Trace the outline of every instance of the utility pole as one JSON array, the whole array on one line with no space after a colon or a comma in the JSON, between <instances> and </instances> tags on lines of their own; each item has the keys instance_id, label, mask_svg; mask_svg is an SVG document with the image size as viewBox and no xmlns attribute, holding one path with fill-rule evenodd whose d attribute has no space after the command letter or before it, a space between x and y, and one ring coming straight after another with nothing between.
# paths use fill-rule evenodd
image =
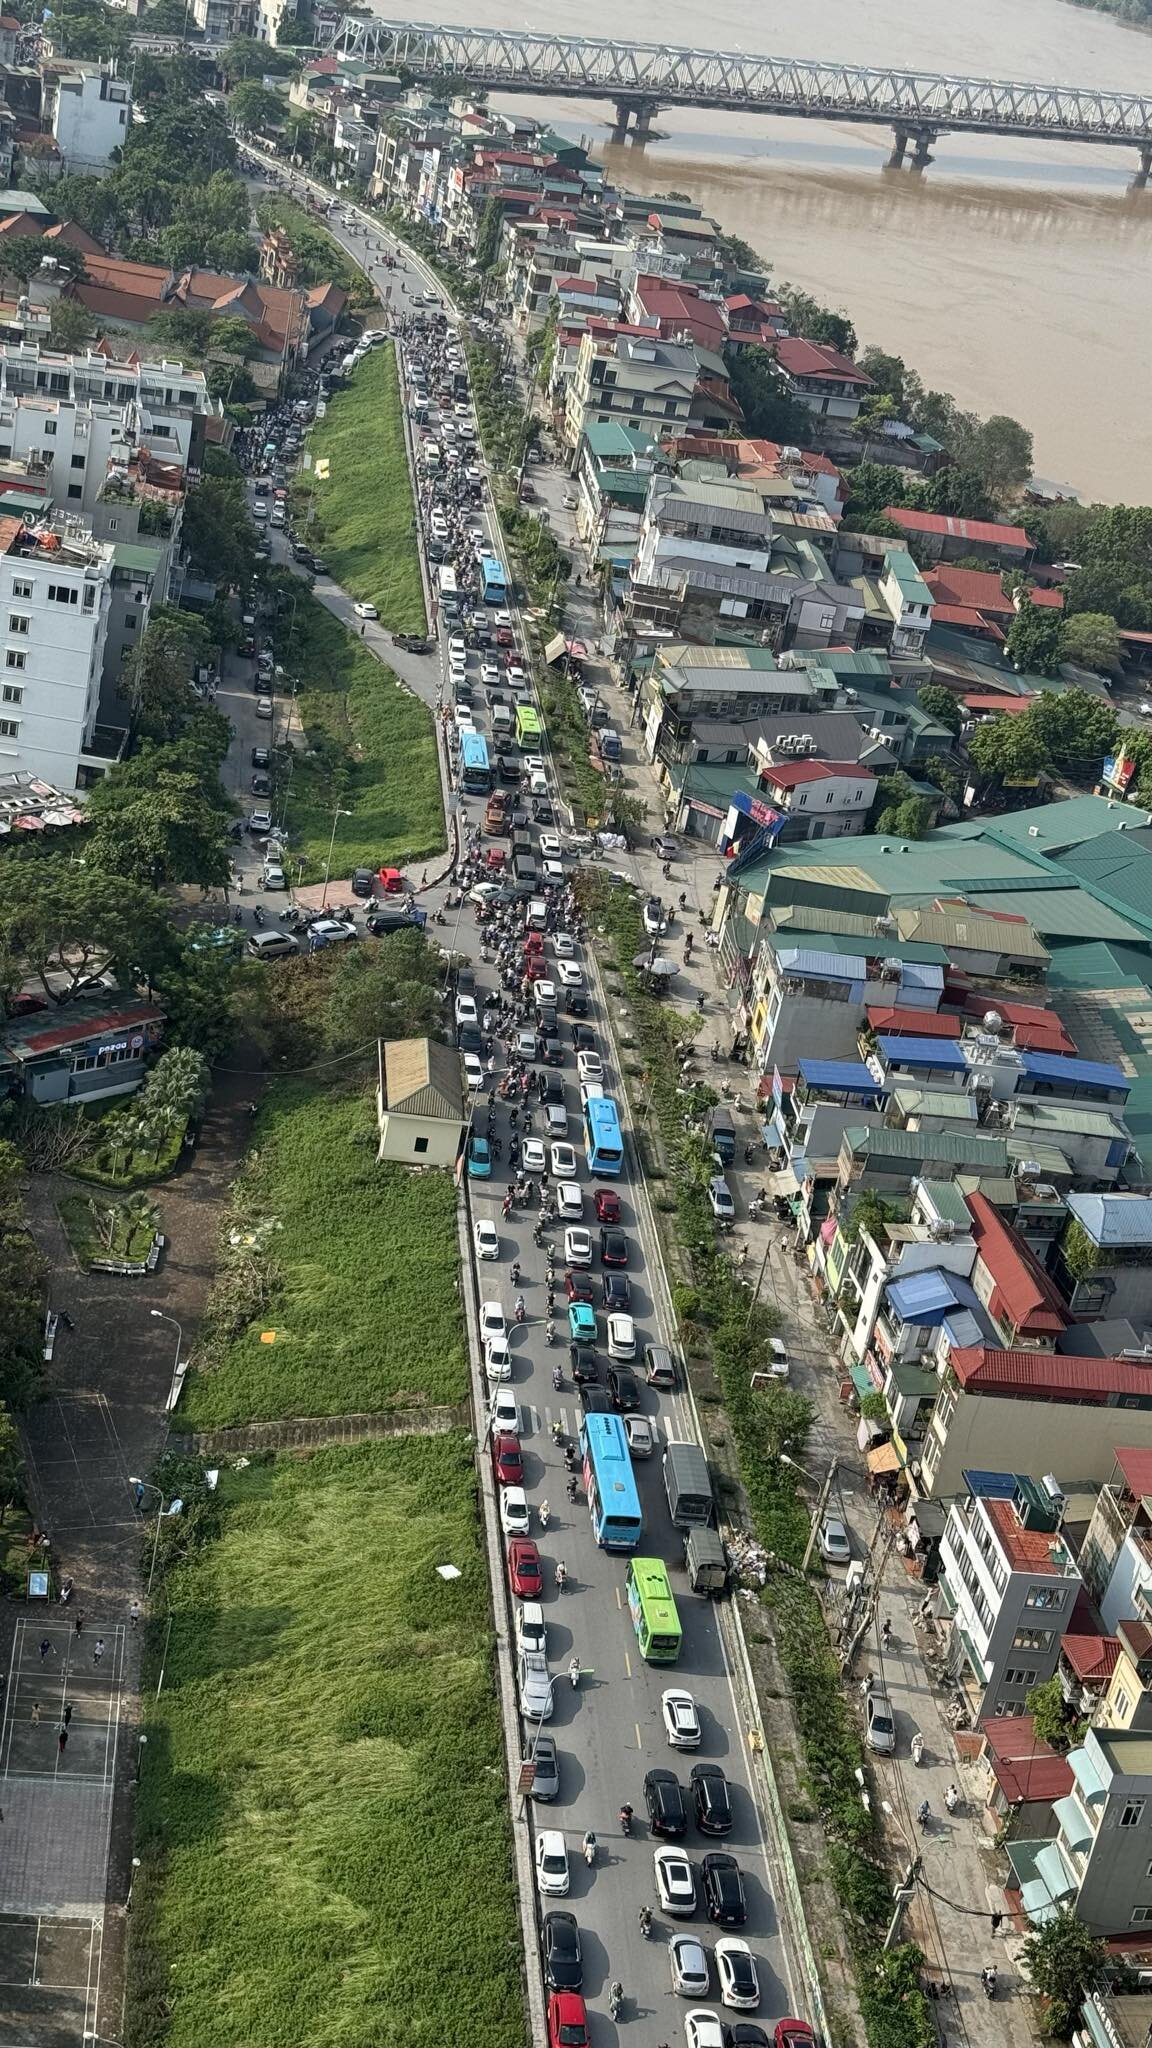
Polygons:
<instances>
[{"instance_id":1,"label":"utility pole","mask_svg":"<svg viewBox=\"0 0 1152 2048\"><path fill-rule=\"evenodd\" d=\"M821 1521L827 1506L831 1491L838 1469L838 1458L834 1455L831 1460L815 1506L807 1542L802 1562L801 1570L806 1573L810 1565Z\"/></svg>"},{"instance_id":2,"label":"utility pole","mask_svg":"<svg viewBox=\"0 0 1152 2048\"><path fill-rule=\"evenodd\" d=\"M841 1661L842 1676L849 1673L861 1642L875 1614L879 1589L882 1583L883 1573L893 1542L893 1533L880 1517L872 1541L861 1587L862 1610L859 1622L850 1636ZM876 1555L877 1539L883 1537L878 1559Z\"/></svg>"},{"instance_id":3,"label":"utility pole","mask_svg":"<svg viewBox=\"0 0 1152 2048\"><path fill-rule=\"evenodd\" d=\"M895 1889L893 1895L894 1909L883 1942L883 1951L888 1952L894 1947L898 1939L904 1912L914 1893L916 1881L920 1873L922 1860L918 1854L911 1861L900 1883Z\"/></svg>"}]
</instances>

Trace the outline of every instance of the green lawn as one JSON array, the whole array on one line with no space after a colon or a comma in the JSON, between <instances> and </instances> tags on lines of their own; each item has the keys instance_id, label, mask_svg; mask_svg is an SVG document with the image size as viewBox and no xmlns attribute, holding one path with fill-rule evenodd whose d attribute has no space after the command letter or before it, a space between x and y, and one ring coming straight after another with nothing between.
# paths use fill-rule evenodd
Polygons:
<instances>
[{"instance_id":1,"label":"green lawn","mask_svg":"<svg viewBox=\"0 0 1152 2048\"><path fill-rule=\"evenodd\" d=\"M309 754L294 761L287 815L293 855L307 858L306 880L321 878L328 857L334 807L351 813L338 820L331 875L346 878L356 865L407 865L444 849L445 832L433 717L428 707L399 687L394 676L320 604L301 588L296 600L294 627L283 635L277 649L290 672L302 678L297 706L308 737Z\"/></svg>"},{"instance_id":2,"label":"green lawn","mask_svg":"<svg viewBox=\"0 0 1152 2048\"><path fill-rule=\"evenodd\" d=\"M202 1339L206 1368L189 1376L179 1418L189 1428L232 1426L252 1420L382 1411L393 1407L459 1401L467 1394L467 1366L459 1298L454 1188L447 1174L410 1175L400 1167L375 1163L375 1105L369 1092L331 1093L303 1080L275 1083L256 1121L253 1151L234 1192L234 1215L245 1226L280 1225L269 1231L255 1270L281 1276L261 1306L251 1280L234 1280L225 1257ZM347 1568L359 1571L353 1542ZM261 1343L261 1332L275 1331L275 1342Z\"/></svg>"},{"instance_id":3,"label":"green lawn","mask_svg":"<svg viewBox=\"0 0 1152 2048\"><path fill-rule=\"evenodd\" d=\"M354 369L349 385L330 401L325 418L315 426L308 441L313 458L330 460L331 478L312 485L315 508L308 538L323 554L336 581L354 597L375 603L382 622L393 631L425 633L427 625L416 540L416 517L402 423L402 406L395 352L390 345L377 348Z\"/></svg>"},{"instance_id":4,"label":"green lawn","mask_svg":"<svg viewBox=\"0 0 1152 2048\"><path fill-rule=\"evenodd\" d=\"M518 1929L489 1625L489 1595L478 1535L472 1455L463 1437L444 1437L330 1450L222 1474L222 1529L166 1580L174 1619L159 1703L148 1685L147 1747L137 1804L138 1836L126 2041L134 2048L523 2048ZM446 1583L435 1572L449 1561L463 1576Z\"/></svg>"}]
</instances>

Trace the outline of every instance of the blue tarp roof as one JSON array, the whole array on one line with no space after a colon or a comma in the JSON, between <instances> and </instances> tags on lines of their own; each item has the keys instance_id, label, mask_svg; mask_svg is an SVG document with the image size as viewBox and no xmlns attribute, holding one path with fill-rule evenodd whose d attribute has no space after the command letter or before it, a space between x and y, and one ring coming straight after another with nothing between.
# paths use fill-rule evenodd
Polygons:
<instances>
[{"instance_id":1,"label":"blue tarp roof","mask_svg":"<svg viewBox=\"0 0 1152 2048\"><path fill-rule=\"evenodd\" d=\"M807 948L780 948L777 953L778 966L785 972L793 972L828 979L840 979L863 984L864 974L860 960L837 953L833 948L823 952Z\"/></svg>"},{"instance_id":2,"label":"blue tarp roof","mask_svg":"<svg viewBox=\"0 0 1152 2048\"><path fill-rule=\"evenodd\" d=\"M963 1470L962 1478L972 1495L986 1498L1012 1500L1017 1492L1018 1480L1016 1474L976 1468Z\"/></svg>"},{"instance_id":3,"label":"blue tarp roof","mask_svg":"<svg viewBox=\"0 0 1152 2048\"><path fill-rule=\"evenodd\" d=\"M881 1055L886 1061L893 1064L922 1066L944 1070L960 1071L966 1069L967 1062L959 1044L954 1041L883 1034L877 1039Z\"/></svg>"},{"instance_id":4,"label":"blue tarp roof","mask_svg":"<svg viewBox=\"0 0 1152 2048\"><path fill-rule=\"evenodd\" d=\"M958 1306L952 1276L940 1269L928 1269L889 1282L885 1290L889 1302L903 1321L915 1324L939 1321L944 1314Z\"/></svg>"},{"instance_id":5,"label":"blue tarp roof","mask_svg":"<svg viewBox=\"0 0 1152 2048\"><path fill-rule=\"evenodd\" d=\"M1083 1083L1112 1088L1130 1089L1131 1081L1118 1066L1072 1057L1027 1051L1022 1055L1024 1072L1031 1077L1074 1083Z\"/></svg>"},{"instance_id":6,"label":"blue tarp roof","mask_svg":"<svg viewBox=\"0 0 1152 2048\"><path fill-rule=\"evenodd\" d=\"M941 966L914 961L904 960L901 966L900 983L902 988L916 988L939 991L944 987L944 972Z\"/></svg>"},{"instance_id":7,"label":"blue tarp roof","mask_svg":"<svg viewBox=\"0 0 1152 2048\"><path fill-rule=\"evenodd\" d=\"M802 1080L811 1086L863 1092L880 1093L886 1092L864 1062L809 1059L799 1059L798 1071Z\"/></svg>"}]
</instances>

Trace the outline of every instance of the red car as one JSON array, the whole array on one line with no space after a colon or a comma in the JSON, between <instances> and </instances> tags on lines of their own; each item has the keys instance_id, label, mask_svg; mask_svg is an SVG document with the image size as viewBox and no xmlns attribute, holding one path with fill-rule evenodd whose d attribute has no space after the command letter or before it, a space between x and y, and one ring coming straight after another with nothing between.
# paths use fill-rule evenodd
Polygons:
<instances>
[{"instance_id":1,"label":"red car","mask_svg":"<svg viewBox=\"0 0 1152 2048\"><path fill-rule=\"evenodd\" d=\"M525 937L523 950L526 957L544 953L544 935L538 931L531 931Z\"/></svg>"},{"instance_id":2,"label":"red car","mask_svg":"<svg viewBox=\"0 0 1152 2048\"><path fill-rule=\"evenodd\" d=\"M594 1302L593 1280L589 1272L580 1270L566 1272L567 1298L569 1302L582 1302L590 1304Z\"/></svg>"},{"instance_id":3,"label":"red car","mask_svg":"<svg viewBox=\"0 0 1152 2048\"><path fill-rule=\"evenodd\" d=\"M495 638L497 646L506 647L514 646L514 638L511 628L506 626L498 626L495 630Z\"/></svg>"},{"instance_id":4,"label":"red car","mask_svg":"<svg viewBox=\"0 0 1152 2048\"><path fill-rule=\"evenodd\" d=\"M588 2048L589 2040L585 2003L581 1995L570 1991L557 1991L550 1995L548 2005L548 2036L549 2048Z\"/></svg>"},{"instance_id":5,"label":"red car","mask_svg":"<svg viewBox=\"0 0 1152 2048\"><path fill-rule=\"evenodd\" d=\"M379 869L378 876L379 882L384 893L402 893L404 888L404 880L402 872L398 869L393 867Z\"/></svg>"},{"instance_id":6,"label":"red car","mask_svg":"<svg viewBox=\"0 0 1152 2048\"><path fill-rule=\"evenodd\" d=\"M524 1476L520 1443L518 1438L510 1433L497 1433L492 1440L492 1456L494 1473L499 1486L523 1486Z\"/></svg>"},{"instance_id":7,"label":"red car","mask_svg":"<svg viewBox=\"0 0 1152 2048\"><path fill-rule=\"evenodd\" d=\"M542 954L532 954L525 961L524 976L530 983L547 978L548 965Z\"/></svg>"},{"instance_id":8,"label":"red car","mask_svg":"<svg viewBox=\"0 0 1152 2048\"><path fill-rule=\"evenodd\" d=\"M542 1593L542 1574L539 1554L535 1542L525 1538L514 1538L509 1542L507 1555L510 1580L513 1592L522 1599L538 1600Z\"/></svg>"},{"instance_id":9,"label":"red car","mask_svg":"<svg viewBox=\"0 0 1152 2048\"><path fill-rule=\"evenodd\" d=\"M778 2021L773 2034L773 2048L817 2048L816 2036L811 2026L801 2019L785 2017Z\"/></svg>"},{"instance_id":10,"label":"red car","mask_svg":"<svg viewBox=\"0 0 1152 2048\"><path fill-rule=\"evenodd\" d=\"M599 1222L603 1224L617 1224L620 1220L621 1208L619 1195L613 1190L605 1189L596 1189L594 1199L595 1212Z\"/></svg>"}]
</instances>

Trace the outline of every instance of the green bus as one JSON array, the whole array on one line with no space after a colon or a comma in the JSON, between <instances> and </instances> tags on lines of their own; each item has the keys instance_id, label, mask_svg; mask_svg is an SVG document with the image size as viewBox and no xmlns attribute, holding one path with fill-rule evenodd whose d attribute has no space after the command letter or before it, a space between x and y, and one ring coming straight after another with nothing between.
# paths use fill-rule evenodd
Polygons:
<instances>
[{"instance_id":1,"label":"green bus","mask_svg":"<svg viewBox=\"0 0 1152 2048\"><path fill-rule=\"evenodd\" d=\"M517 706L516 717L516 741L522 750L539 751L542 740L542 723L538 712L532 706L522 704Z\"/></svg>"},{"instance_id":2,"label":"green bus","mask_svg":"<svg viewBox=\"0 0 1152 2048\"><path fill-rule=\"evenodd\" d=\"M682 1631L666 1568L662 1560L638 1556L629 1561L626 1586L629 1609L641 1655L650 1662L674 1663L678 1660L682 1638Z\"/></svg>"}]
</instances>

